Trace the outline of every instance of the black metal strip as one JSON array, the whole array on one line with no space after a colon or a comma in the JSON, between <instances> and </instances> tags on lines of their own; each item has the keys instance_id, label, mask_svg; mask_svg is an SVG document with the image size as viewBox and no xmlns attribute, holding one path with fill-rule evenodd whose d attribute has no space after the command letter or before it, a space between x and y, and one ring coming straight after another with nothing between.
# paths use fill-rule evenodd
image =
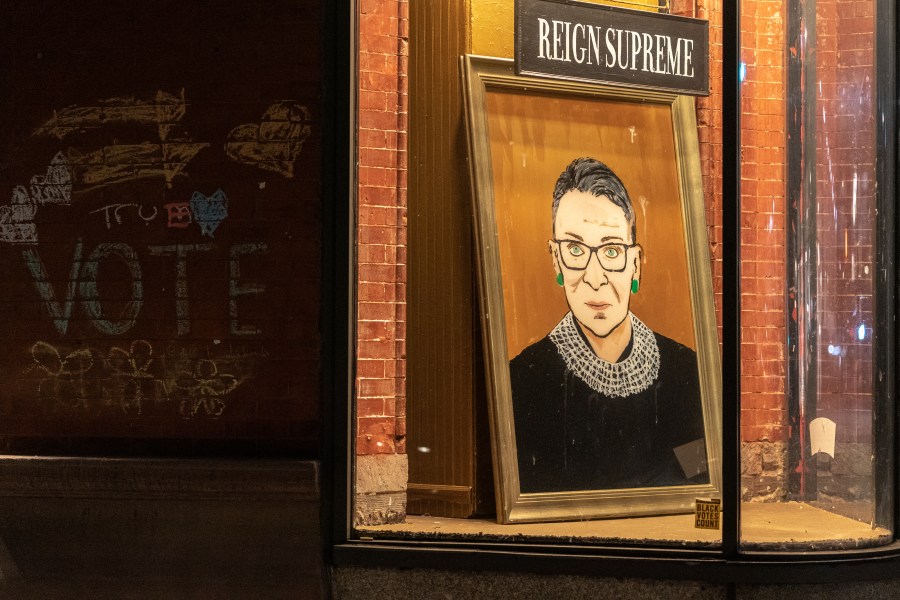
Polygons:
<instances>
[{"instance_id":1,"label":"black metal strip","mask_svg":"<svg viewBox=\"0 0 900 600\"><path fill-rule=\"evenodd\" d=\"M788 40L787 65L787 142L786 146L787 200L786 208L787 346L786 388L789 424L787 486L791 499L807 500L816 498L816 476L815 461L809 451L807 415L815 414L818 387L817 312L817 265L815 248L817 240L816 169L816 95L815 88L816 66L816 5L815 0L791 0L788 4L787 32Z\"/></svg>"},{"instance_id":2,"label":"black metal strip","mask_svg":"<svg viewBox=\"0 0 900 600\"><path fill-rule=\"evenodd\" d=\"M722 197L723 259L722 344L723 408L723 449L722 453L723 489L722 539L724 556L728 559L737 558L740 517L740 376L741 372L740 353L740 197L740 152L741 144L740 111L740 0L723 2L723 55L722 68L723 90L722 168L723 188Z\"/></svg>"},{"instance_id":3,"label":"black metal strip","mask_svg":"<svg viewBox=\"0 0 900 600\"><path fill-rule=\"evenodd\" d=\"M817 158L816 121L817 115L816 0L794 0L801 5L801 35L803 42L799 54L801 77L799 92L802 96L802 163L787 166L788 170L801 170L803 178L799 208L798 253L788 259L798 265L798 294L800 329L798 344L800 354L798 358L799 373L798 420L796 428L792 428L792 437L798 438L799 452L799 481L798 499L815 500L817 496L816 461L810 450L808 423L816 415L818 392L818 292L817 280L819 265L817 259Z\"/></svg>"},{"instance_id":4,"label":"black metal strip","mask_svg":"<svg viewBox=\"0 0 900 600\"><path fill-rule=\"evenodd\" d=\"M557 575L581 575L593 577L688 580L721 583L761 584L844 583L851 581L874 581L895 579L900 571L900 546L896 545L874 551L848 551L815 554L807 552L755 555L743 555L741 559L733 560L703 556L696 552L653 551L638 548L628 555L620 548L530 548L527 553L523 545L515 543L504 545L474 544L428 544L361 542L335 546L333 558L335 567L356 566L411 569L431 569L506 572Z\"/></svg>"},{"instance_id":5,"label":"black metal strip","mask_svg":"<svg viewBox=\"0 0 900 600\"><path fill-rule=\"evenodd\" d=\"M802 45L802 4L796 0L791 0L787 5L786 33L787 41L786 59L787 63L786 166L786 328L787 334L785 391L787 397L789 432L787 454L787 487L790 497L798 497L800 489L800 477L798 469L802 456L802 448L795 432L799 431L800 411L800 317L802 307L798 292L800 275L795 258L799 252L800 213L803 179L800 167L803 156L802 128L803 112L803 97L801 93L802 62L800 54Z\"/></svg>"},{"instance_id":6,"label":"black metal strip","mask_svg":"<svg viewBox=\"0 0 900 600\"><path fill-rule=\"evenodd\" d=\"M323 290L321 310L322 360L322 471L320 481L322 493L322 537L327 553L333 544L346 542L350 533L351 454L353 366L355 327L355 173L356 91L356 0L323 1L325 14L324 83L324 136L322 210Z\"/></svg>"},{"instance_id":7,"label":"black metal strip","mask_svg":"<svg viewBox=\"0 0 900 600\"><path fill-rule=\"evenodd\" d=\"M876 77L876 182L875 259L876 263L874 349L873 371L874 411L873 436L875 464L874 472L876 491L875 521L877 525L890 529L898 522L895 496L898 486L894 459L898 446L894 437L895 432L896 406L894 402L896 342L894 317L897 313L896 271L895 267L897 214L896 207L897 138L896 134L898 102L896 82L898 65L896 40L897 22L896 3L892 0L878 0L876 7L875 69Z\"/></svg>"}]
</instances>

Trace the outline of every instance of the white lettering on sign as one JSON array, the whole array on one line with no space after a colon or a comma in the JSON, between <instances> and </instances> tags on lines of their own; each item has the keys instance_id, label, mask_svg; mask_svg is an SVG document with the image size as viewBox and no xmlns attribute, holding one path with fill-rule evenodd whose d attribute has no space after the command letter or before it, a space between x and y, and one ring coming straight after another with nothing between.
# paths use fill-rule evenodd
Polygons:
<instances>
[{"instance_id":1,"label":"white lettering on sign","mask_svg":"<svg viewBox=\"0 0 900 600\"><path fill-rule=\"evenodd\" d=\"M670 75L688 78L694 77L693 49L694 39L616 28L607 28L604 32L601 26L557 20L550 20L538 17L538 59L602 66L613 69ZM604 42L605 50L601 55L601 38Z\"/></svg>"},{"instance_id":2,"label":"white lettering on sign","mask_svg":"<svg viewBox=\"0 0 900 600\"><path fill-rule=\"evenodd\" d=\"M580 64L597 65L601 64L601 50L602 28L598 26L592 26L581 23L555 20L549 21L543 18L538 18L538 25L539 42L538 47L538 57L543 59L566 62L574 62Z\"/></svg>"}]
</instances>

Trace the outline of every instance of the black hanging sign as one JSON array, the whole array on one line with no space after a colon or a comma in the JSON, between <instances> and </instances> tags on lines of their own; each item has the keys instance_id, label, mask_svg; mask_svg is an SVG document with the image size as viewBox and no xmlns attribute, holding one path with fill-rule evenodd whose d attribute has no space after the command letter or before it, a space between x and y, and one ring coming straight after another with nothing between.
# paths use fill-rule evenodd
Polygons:
<instances>
[{"instance_id":1,"label":"black hanging sign","mask_svg":"<svg viewBox=\"0 0 900 600\"><path fill-rule=\"evenodd\" d=\"M610 7L571 0L517 0L515 7L516 32L515 41L516 73L523 75L531 75L644 87L694 95L709 95L709 30L707 21L684 17Z\"/></svg>"}]
</instances>

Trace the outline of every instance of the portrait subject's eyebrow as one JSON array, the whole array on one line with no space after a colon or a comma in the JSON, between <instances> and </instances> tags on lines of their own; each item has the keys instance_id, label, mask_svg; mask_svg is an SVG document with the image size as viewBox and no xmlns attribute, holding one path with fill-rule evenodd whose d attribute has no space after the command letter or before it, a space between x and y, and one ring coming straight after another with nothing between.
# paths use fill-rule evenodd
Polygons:
<instances>
[{"instance_id":1,"label":"portrait subject's eyebrow","mask_svg":"<svg viewBox=\"0 0 900 600\"><path fill-rule=\"evenodd\" d=\"M568 239L572 239L577 241L584 242L584 238L576 233L567 231L563 233L567 236L572 236ZM610 240L620 241L624 241L623 237L616 235L611 236L605 236L601 238L601 242L604 243Z\"/></svg>"}]
</instances>

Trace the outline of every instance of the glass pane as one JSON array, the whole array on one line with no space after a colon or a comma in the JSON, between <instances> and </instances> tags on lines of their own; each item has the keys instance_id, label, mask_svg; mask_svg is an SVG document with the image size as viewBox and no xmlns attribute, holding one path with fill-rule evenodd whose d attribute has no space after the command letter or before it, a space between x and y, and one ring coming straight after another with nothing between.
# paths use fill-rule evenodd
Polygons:
<instances>
[{"instance_id":1,"label":"glass pane","mask_svg":"<svg viewBox=\"0 0 900 600\"><path fill-rule=\"evenodd\" d=\"M745 548L812 548L874 545L890 541L890 524L877 520L878 480L873 470L876 449L873 436L876 393L872 361L877 332L874 324L876 184L875 57L875 0L809 2L790 0L786 3L752 2L744 4L744 42L742 208L742 541Z\"/></svg>"},{"instance_id":2,"label":"glass pane","mask_svg":"<svg viewBox=\"0 0 900 600\"><path fill-rule=\"evenodd\" d=\"M720 2L698 11L682 6L685 15L710 20L711 96L696 98L633 93L573 85L562 94L559 81L516 83L511 69L496 80L498 65L482 65L486 90L478 104L462 93L458 57L464 53L512 58L514 2L410 1L409 90L408 252L385 254L366 232L371 207L361 200L359 246L361 278L371 264L390 265L409 257L405 311L371 317L368 282L360 280L355 523L360 536L510 539L582 543L638 540L663 546L719 546L721 530L698 528L693 510L697 499L720 500L721 406L715 295L721 288L719 261L721 187L717 186L721 92ZM596 158L612 172L596 178L622 183L617 204L603 194L581 197L567 179L554 199L560 176L580 157ZM406 353L393 354L397 387L376 387L389 362L365 352L390 319L395 317L397 340L405 333ZM465 142L464 97L469 111L483 114L487 152L470 152ZM376 197L363 177L374 155L362 146L379 125L360 113L360 199ZM474 194L479 218L488 205L495 213L496 248L474 235L471 215ZM369 89L376 48L362 48L360 105L385 94ZM470 186L470 163L491 168L491 197ZM477 286L475 268L489 263L495 251L499 266ZM364 29L385 15L371 13L361 23L361 40L371 41ZM499 299L500 311L481 313L482 307ZM600 173L593 160L578 177ZM488 410L498 423L492 444ZM610 212L602 217L587 214L597 206ZM641 0L654 12L661 3ZM598 231L618 223L623 231ZM554 228L571 216L573 224Z\"/></svg>"}]
</instances>

